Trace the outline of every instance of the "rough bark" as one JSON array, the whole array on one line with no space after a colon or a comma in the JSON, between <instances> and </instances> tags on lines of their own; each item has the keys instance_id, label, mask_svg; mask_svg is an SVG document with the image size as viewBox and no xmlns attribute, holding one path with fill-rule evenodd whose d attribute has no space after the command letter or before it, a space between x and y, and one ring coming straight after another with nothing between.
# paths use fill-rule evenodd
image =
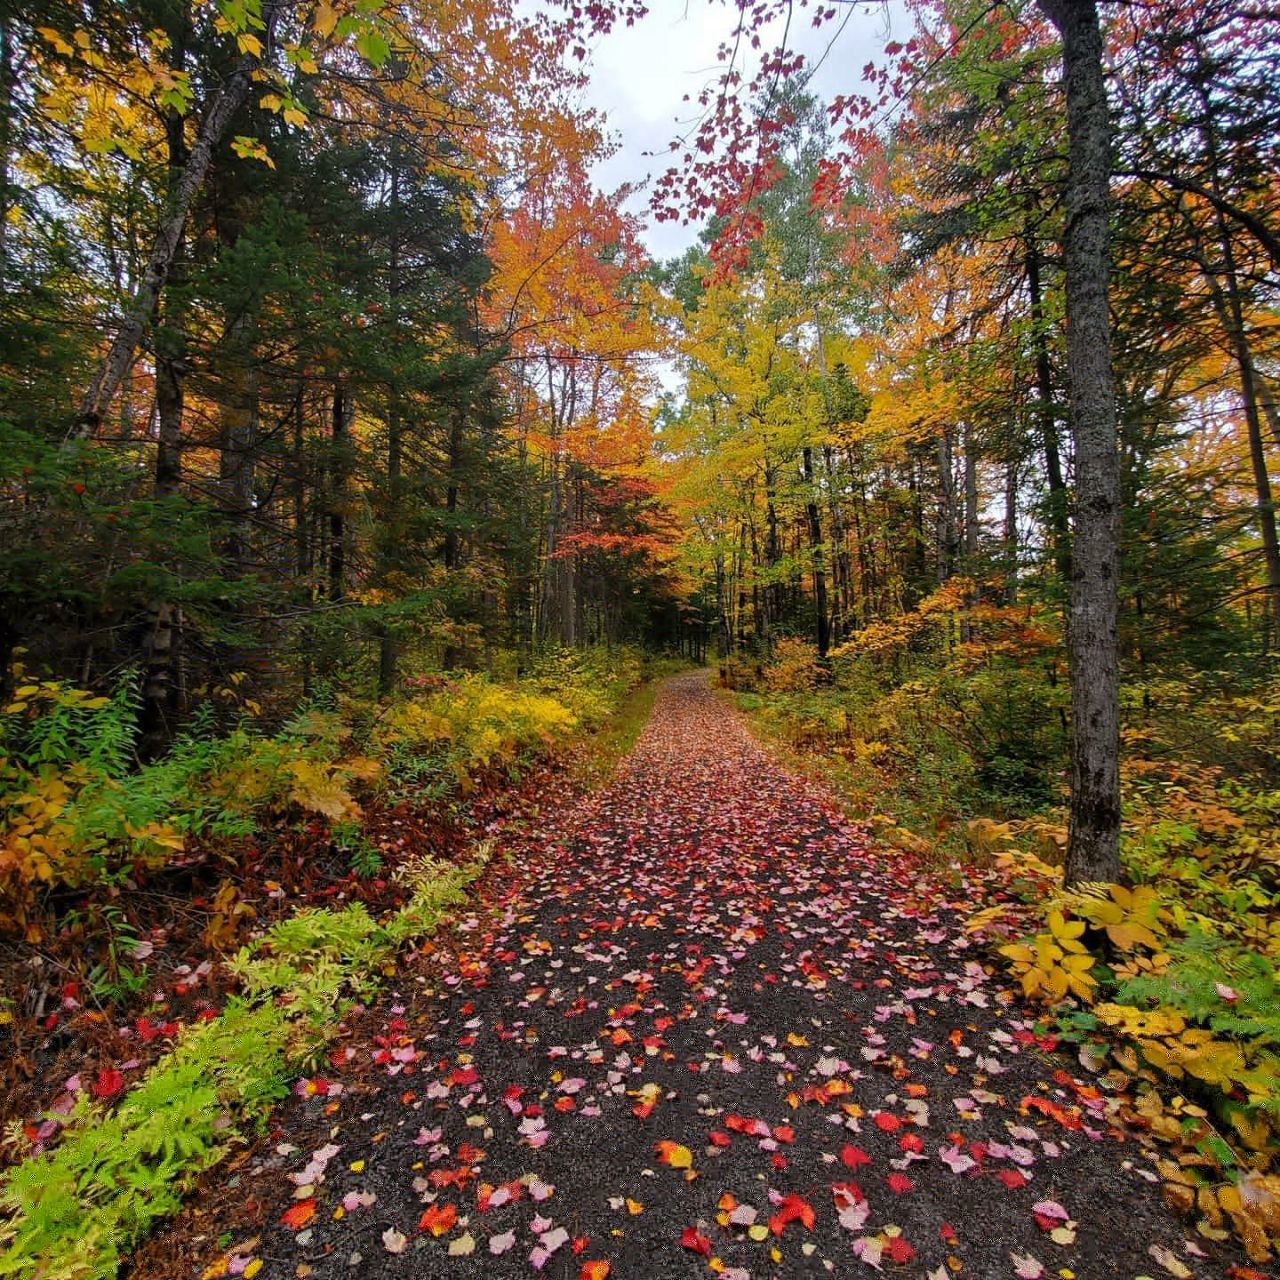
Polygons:
<instances>
[{"instance_id":1,"label":"rough bark","mask_svg":"<svg viewBox=\"0 0 1280 1280\"><path fill-rule=\"evenodd\" d=\"M1118 877L1120 822L1118 673L1119 462L1109 320L1111 133L1103 65L1103 39L1095 0L1037 0L1062 37L1069 155L1064 245L1069 393L1076 472L1076 514L1072 552L1072 591L1068 641L1071 684L1071 797L1066 882L1113 881Z\"/></svg>"},{"instance_id":2,"label":"rough bark","mask_svg":"<svg viewBox=\"0 0 1280 1280\"><path fill-rule=\"evenodd\" d=\"M148 602L140 646L141 670L138 753L143 760L157 759L172 740L180 713L178 668L181 652L181 611L173 602L158 598ZM184 404L181 360L169 353L158 360L156 390L159 426L154 491L158 498L175 498L180 490L182 431Z\"/></svg>"},{"instance_id":3,"label":"rough bark","mask_svg":"<svg viewBox=\"0 0 1280 1280\"><path fill-rule=\"evenodd\" d=\"M7 235L10 208L12 204L11 169L14 148L13 95L15 84L11 30L11 18L8 12L0 12L0 289L4 288L8 282Z\"/></svg>"},{"instance_id":4,"label":"rough bark","mask_svg":"<svg viewBox=\"0 0 1280 1280\"><path fill-rule=\"evenodd\" d=\"M1071 583L1069 505L1061 458L1042 291L1040 253L1033 236L1028 232L1025 266L1029 297L1036 380L1036 408L1045 462L1048 487L1049 521L1055 570L1064 589Z\"/></svg>"},{"instance_id":5,"label":"rough bark","mask_svg":"<svg viewBox=\"0 0 1280 1280\"><path fill-rule=\"evenodd\" d=\"M230 573L238 577L246 572L249 552L249 532L254 503L255 464L259 429L259 381L253 346L256 326L251 316L244 312L231 320L227 332L226 356L229 367L229 384L220 407L219 454L219 494L225 530L221 551Z\"/></svg>"},{"instance_id":6,"label":"rough bark","mask_svg":"<svg viewBox=\"0 0 1280 1280\"><path fill-rule=\"evenodd\" d=\"M148 761L161 755L172 741L182 709L182 611L174 602L161 598L149 600L139 648L141 672L138 755ZM153 481L153 494L161 500L178 498L181 491L185 399L184 382L186 359L185 317L177 306L167 307L155 343L155 400L158 434ZM188 159L181 118L171 111L165 121L167 154L170 182L176 182ZM184 255L181 235L171 256L170 269L179 269ZM177 41L177 65L183 64L182 44Z\"/></svg>"}]
</instances>

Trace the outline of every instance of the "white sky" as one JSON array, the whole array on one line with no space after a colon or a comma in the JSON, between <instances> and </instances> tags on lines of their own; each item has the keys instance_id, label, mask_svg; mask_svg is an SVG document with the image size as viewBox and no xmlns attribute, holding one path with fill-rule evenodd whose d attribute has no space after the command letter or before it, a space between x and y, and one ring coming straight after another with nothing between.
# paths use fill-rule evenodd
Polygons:
<instances>
[{"instance_id":1,"label":"white sky","mask_svg":"<svg viewBox=\"0 0 1280 1280\"><path fill-rule=\"evenodd\" d=\"M669 165L664 153L673 138L687 131L701 88L716 75L716 50L732 33L737 4L715 0L648 0L649 14L632 28L621 27L596 42L589 65L592 76L585 102L606 114L608 127L622 144L615 155L595 168L592 177L604 191L658 177ZM788 41L789 49L805 54L808 64L821 63L810 89L825 100L861 89L863 68L868 61L881 60L883 43L889 38L907 39L909 23L898 0L860 2L839 4L836 18L816 31L811 24L813 8L795 8ZM644 241L654 259L676 256L696 240L697 228L670 221L659 223L645 215ZM629 207L636 214L647 215L647 196L642 193L632 197ZM764 46L775 47L783 35L781 23L765 33Z\"/></svg>"}]
</instances>

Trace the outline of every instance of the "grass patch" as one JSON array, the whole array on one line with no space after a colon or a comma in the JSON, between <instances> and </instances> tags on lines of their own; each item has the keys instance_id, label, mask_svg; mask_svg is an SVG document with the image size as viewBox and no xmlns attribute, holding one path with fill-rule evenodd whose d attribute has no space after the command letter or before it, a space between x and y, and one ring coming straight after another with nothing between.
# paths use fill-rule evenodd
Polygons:
<instances>
[{"instance_id":1,"label":"grass patch","mask_svg":"<svg viewBox=\"0 0 1280 1280\"><path fill-rule=\"evenodd\" d=\"M625 697L614 714L584 741L582 753L575 763L575 771L584 784L592 788L601 786L609 781L620 762L631 752L650 717L659 687L663 680L685 668L683 664L664 660L651 663L643 679Z\"/></svg>"}]
</instances>

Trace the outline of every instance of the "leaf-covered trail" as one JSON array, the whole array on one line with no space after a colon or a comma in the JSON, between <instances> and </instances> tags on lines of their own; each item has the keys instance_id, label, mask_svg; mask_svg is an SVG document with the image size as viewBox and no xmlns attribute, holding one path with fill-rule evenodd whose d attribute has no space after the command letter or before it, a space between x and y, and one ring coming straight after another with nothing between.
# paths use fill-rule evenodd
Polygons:
<instances>
[{"instance_id":1,"label":"leaf-covered trail","mask_svg":"<svg viewBox=\"0 0 1280 1280\"><path fill-rule=\"evenodd\" d=\"M324 1142L272 1149L257 1178L292 1179L293 1208L229 1261L229 1271L271 1276L545 1277L848 1276L886 1274L939 1277L1224 1275L1225 1265L1187 1250L1179 1224L1164 1211L1140 1147L1113 1128L1104 1099L1044 1049L960 925L971 905L966 889L942 887L895 853L884 857L812 787L781 771L695 673L668 681L636 749L611 787L586 801L497 913L462 922L471 950L462 962L383 1011L377 1041L354 1050L375 1072L372 1090L355 1060L345 1092L312 1098L299 1115L329 1113Z\"/></svg>"}]
</instances>

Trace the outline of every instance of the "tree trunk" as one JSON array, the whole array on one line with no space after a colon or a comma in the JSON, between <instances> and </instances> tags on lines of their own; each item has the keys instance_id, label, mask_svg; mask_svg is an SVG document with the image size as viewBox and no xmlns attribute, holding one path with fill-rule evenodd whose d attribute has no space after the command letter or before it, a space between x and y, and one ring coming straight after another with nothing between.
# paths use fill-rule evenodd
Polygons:
<instances>
[{"instance_id":1,"label":"tree trunk","mask_svg":"<svg viewBox=\"0 0 1280 1280\"><path fill-rule=\"evenodd\" d=\"M387 417L387 495L384 514L385 523L383 534L386 540L382 554L384 575L393 568L396 555L399 550L402 461L402 416L398 397L394 387L390 393ZM378 694L382 697L388 697L395 688L398 664L398 647L396 635L390 626L383 622L379 635Z\"/></svg>"},{"instance_id":2,"label":"tree trunk","mask_svg":"<svg viewBox=\"0 0 1280 1280\"><path fill-rule=\"evenodd\" d=\"M979 499L977 477L977 453L973 440L973 428L967 424L963 433L964 492L963 541L965 564L965 572L971 575L975 573L977 555L979 547Z\"/></svg>"},{"instance_id":3,"label":"tree trunk","mask_svg":"<svg viewBox=\"0 0 1280 1280\"><path fill-rule=\"evenodd\" d=\"M940 502L937 515L935 545L935 575L938 585L945 583L955 573L955 564L959 548L958 525L952 443L949 430L944 429L937 441L937 465L940 493Z\"/></svg>"},{"instance_id":4,"label":"tree trunk","mask_svg":"<svg viewBox=\"0 0 1280 1280\"><path fill-rule=\"evenodd\" d=\"M230 384L220 407L219 486L222 514L227 523L222 552L232 576L242 576L247 568L250 523L254 505L253 490L259 419L258 371L254 362L253 339L256 326L249 314L240 314L229 325L226 357Z\"/></svg>"},{"instance_id":5,"label":"tree trunk","mask_svg":"<svg viewBox=\"0 0 1280 1280\"><path fill-rule=\"evenodd\" d=\"M351 416L351 406L343 380L340 376L334 381L332 397L330 485L328 509L328 593L331 601L338 602L345 598L345 554L346 548L345 505L349 467L349 427Z\"/></svg>"},{"instance_id":6,"label":"tree trunk","mask_svg":"<svg viewBox=\"0 0 1280 1280\"><path fill-rule=\"evenodd\" d=\"M1047 332L1043 306L1039 251L1032 234L1028 230L1026 263L1036 380L1036 403L1049 492L1049 520L1054 565L1063 590L1068 592L1071 578L1069 503L1062 467Z\"/></svg>"},{"instance_id":7,"label":"tree trunk","mask_svg":"<svg viewBox=\"0 0 1280 1280\"><path fill-rule=\"evenodd\" d=\"M10 179L15 139L13 99L16 80L13 65L13 51L11 31L11 15L7 5L0 15L0 291L5 291L8 279L8 246L7 235L10 209L13 204Z\"/></svg>"},{"instance_id":8,"label":"tree trunk","mask_svg":"<svg viewBox=\"0 0 1280 1280\"><path fill-rule=\"evenodd\" d=\"M1010 608L1017 603L1018 583L1017 487L1018 483L1018 459L1010 459L1006 465L1003 533L1005 568L1005 605Z\"/></svg>"},{"instance_id":9,"label":"tree trunk","mask_svg":"<svg viewBox=\"0 0 1280 1280\"><path fill-rule=\"evenodd\" d=\"M93 435L99 425L152 320L181 243L188 213L208 174L216 150L234 116L247 99L261 58L247 53L214 94L179 175L172 186L143 274L126 314L78 408L73 433L78 439ZM264 26L260 39L265 52L272 45L279 5L269 0L261 7Z\"/></svg>"},{"instance_id":10,"label":"tree trunk","mask_svg":"<svg viewBox=\"0 0 1280 1280\"><path fill-rule=\"evenodd\" d=\"M802 469L806 487L806 511L810 542L815 614L815 635L819 659L826 660L830 645L830 633L824 560L822 550L821 518L814 488L815 480L811 448L807 446L802 449Z\"/></svg>"},{"instance_id":11,"label":"tree trunk","mask_svg":"<svg viewBox=\"0 0 1280 1280\"><path fill-rule=\"evenodd\" d=\"M156 598L148 603L140 651L142 669L138 753L143 761L157 759L172 740L180 710L178 703L181 626L181 611L170 601ZM181 479L181 454L184 399L180 360L171 354L158 359L156 390L159 424L159 438L153 489L157 498L177 498Z\"/></svg>"},{"instance_id":12,"label":"tree trunk","mask_svg":"<svg viewBox=\"0 0 1280 1280\"><path fill-rule=\"evenodd\" d=\"M1214 218L1222 259L1223 287L1217 285L1212 272L1206 271L1217 313L1229 335L1239 371L1257 505L1267 596L1263 630L1263 650L1280 643L1280 549L1260 411L1263 406L1259 373L1250 349L1241 287L1231 232L1221 208L1215 205ZM1212 169L1210 181L1214 195L1221 195L1219 169L1222 164L1217 133L1212 129L1213 107L1206 76L1201 76L1196 84L1203 111L1201 132Z\"/></svg>"},{"instance_id":13,"label":"tree trunk","mask_svg":"<svg viewBox=\"0 0 1280 1280\"><path fill-rule=\"evenodd\" d=\"M148 604L140 647L141 676L138 753L143 761L159 758L172 740L181 711L181 674L182 611L171 601L154 597ZM153 484L154 495L161 500L177 499L181 493L182 467L185 359L186 355L185 318L174 306L167 308L155 342L156 402L158 437ZM171 183L182 170L187 159L181 118L171 111L165 121L168 165ZM170 266L182 262L182 240L180 235L173 251ZM176 42L178 67L183 59L181 41Z\"/></svg>"},{"instance_id":14,"label":"tree trunk","mask_svg":"<svg viewBox=\"0 0 1280 1280\"><path fill-rule=\"evenodd\" d=\"M1068 629L1072 717L1070 829L1065 882L1112 881L1118 878L1121 812L1119 774L1118 584L1120 548L1118 439L1108 311L1111 136L1103 63L1103 39L1095 0L1037 0L1062 35L1069 150L1064 247L1070 404L1076 468L1076 516L1072 552L1071 616Z\"/></svg>"},{"instance_id":15,"label":"tree trunk","mask_svg":"<svg viewBox=\"0 0 1280 1280\"><path fill-rule=\"evenodd\" d=\"M832 642L839 645L846 637L850 604L850 561L842 506L839 497L839 475L833 449L824 445L823 453L826 470L831 527L832 557Z\"/></svg>"}]
</instances>

